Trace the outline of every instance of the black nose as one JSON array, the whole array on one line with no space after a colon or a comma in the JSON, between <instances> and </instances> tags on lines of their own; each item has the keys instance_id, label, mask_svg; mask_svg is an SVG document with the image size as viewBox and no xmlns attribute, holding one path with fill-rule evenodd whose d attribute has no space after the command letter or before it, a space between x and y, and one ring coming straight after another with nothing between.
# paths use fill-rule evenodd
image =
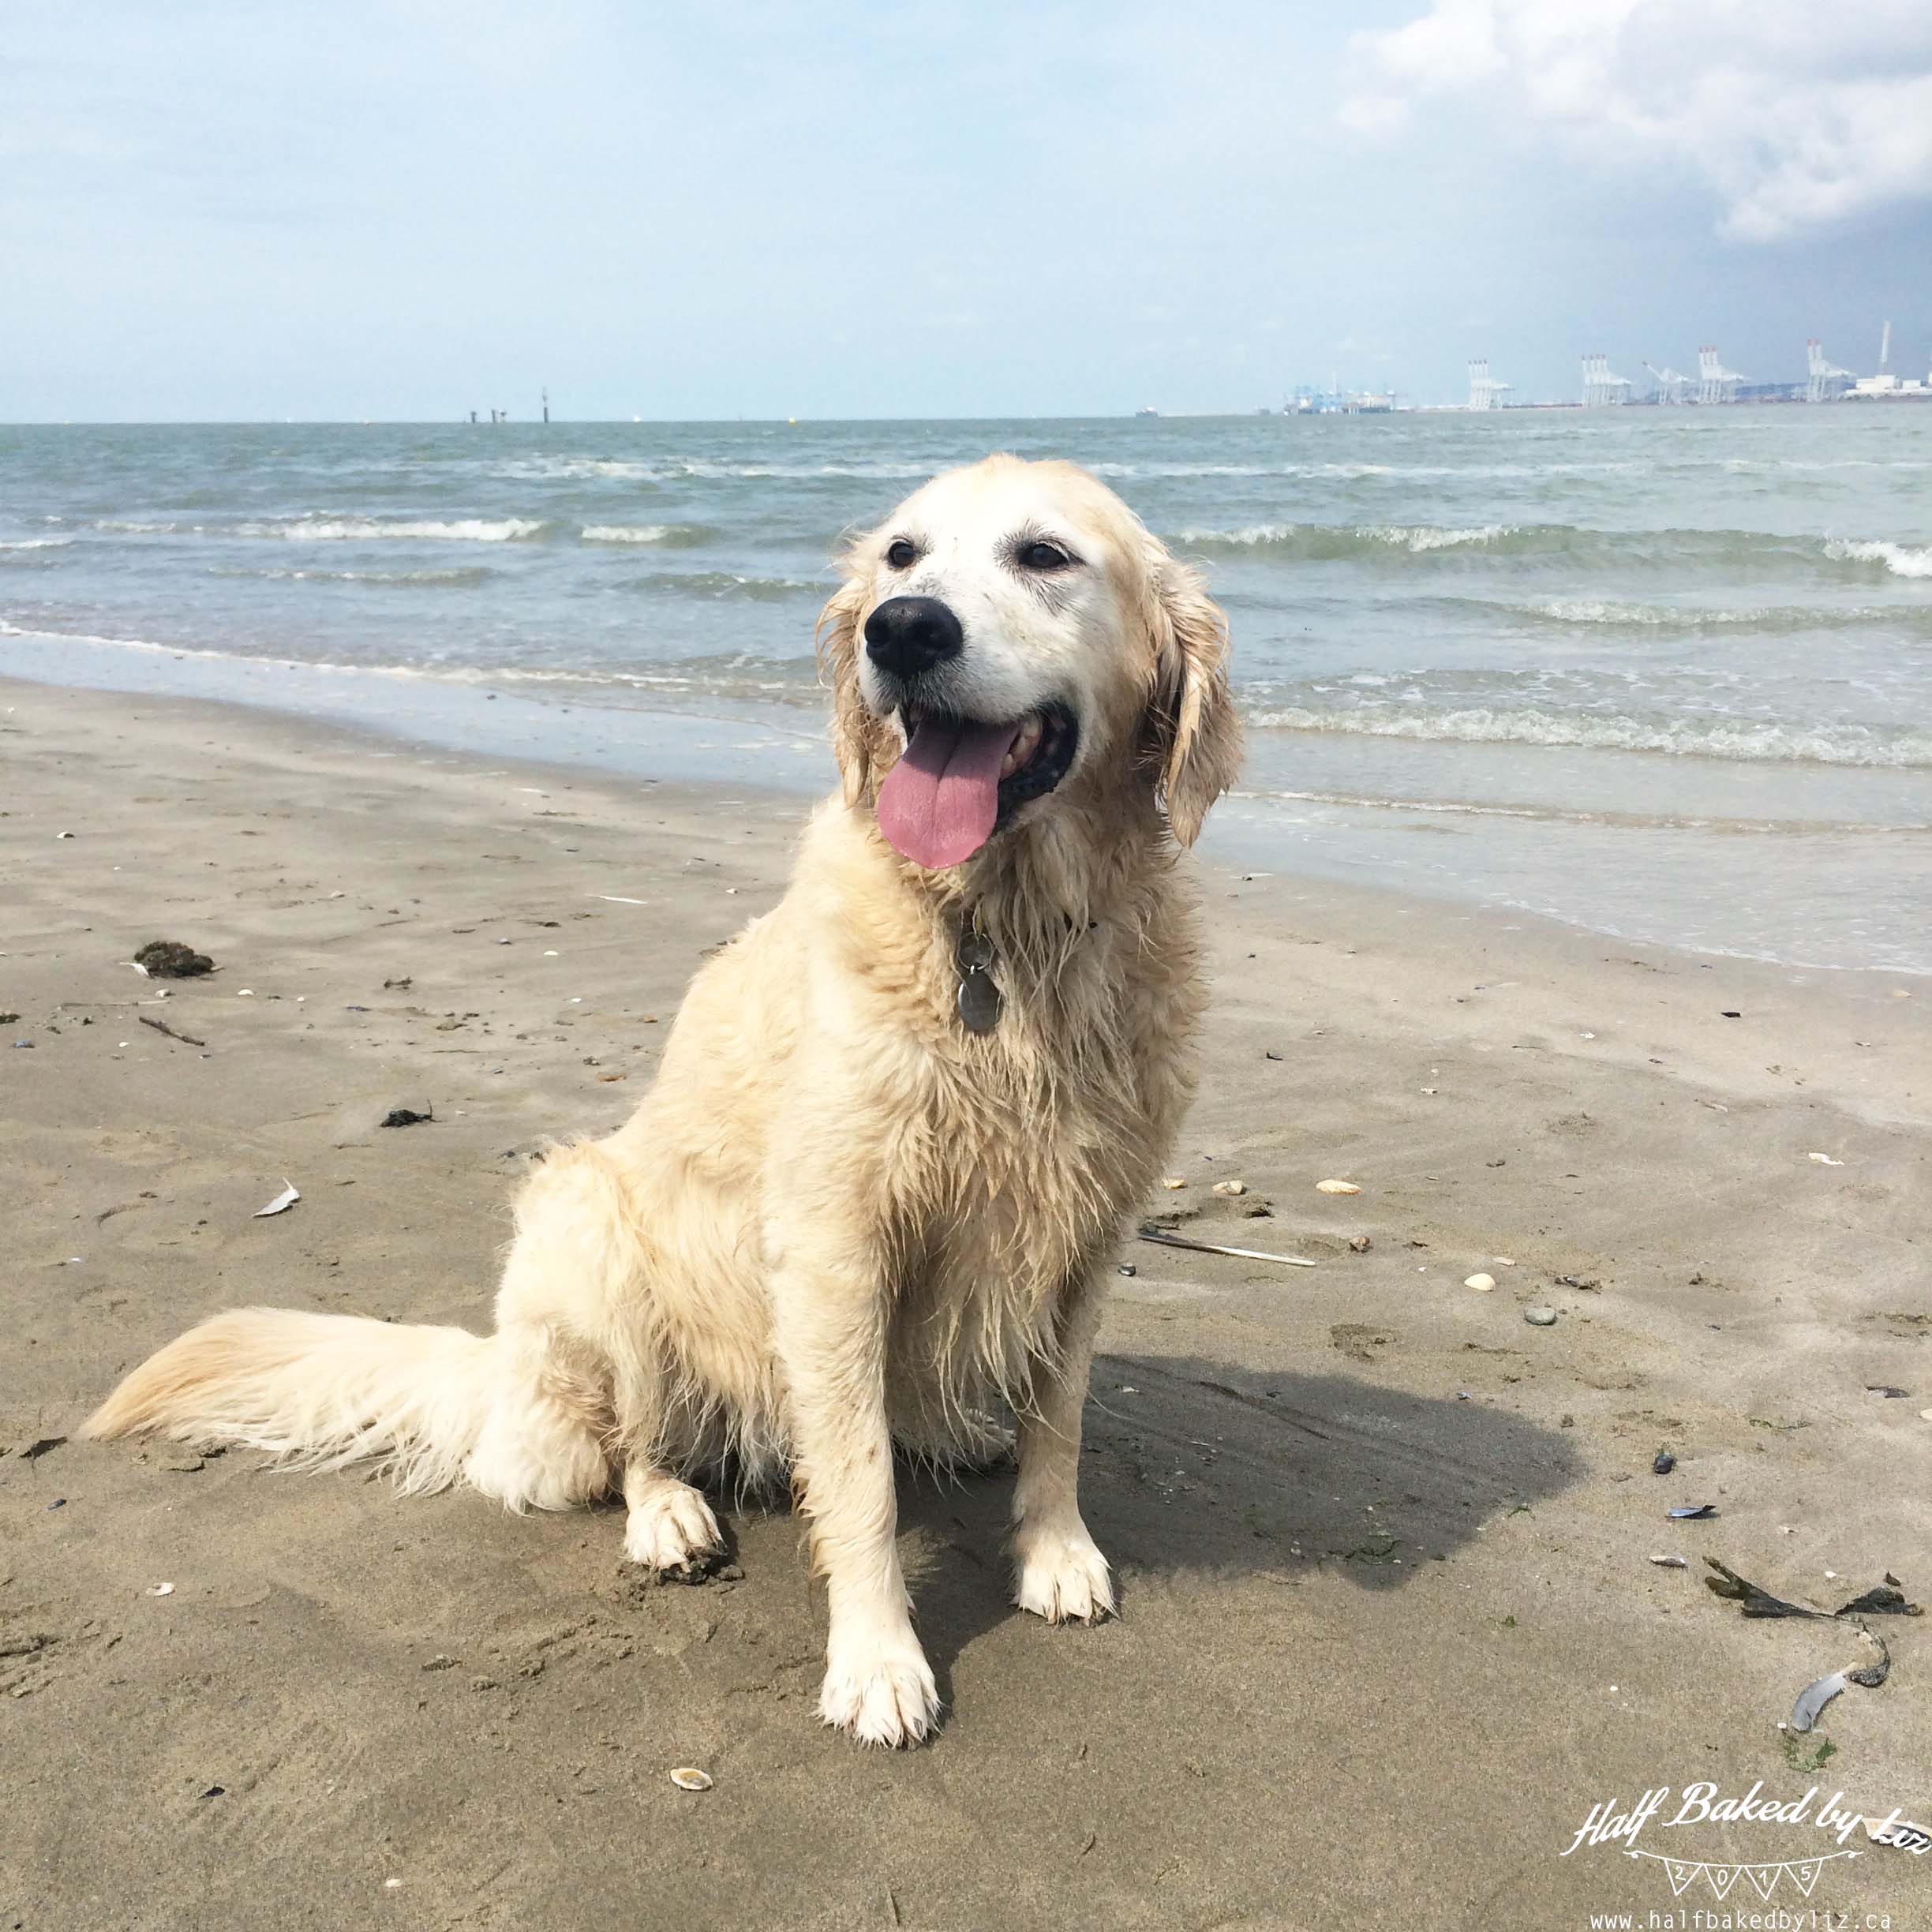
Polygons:
<instances>
[{"instance_id":1,"label":"black nose","mask_svg":"<svg viewBox=\"0 0 1932 1932\"><path fill-rule=\"evenodd\" d=\"M868 655L882 672L901 679L912 679L961 653L964 645L963 630L956 616L944 602L926 596L901 596L883 601L873 610L863 625Z\"/></svg>"}]
</instances>

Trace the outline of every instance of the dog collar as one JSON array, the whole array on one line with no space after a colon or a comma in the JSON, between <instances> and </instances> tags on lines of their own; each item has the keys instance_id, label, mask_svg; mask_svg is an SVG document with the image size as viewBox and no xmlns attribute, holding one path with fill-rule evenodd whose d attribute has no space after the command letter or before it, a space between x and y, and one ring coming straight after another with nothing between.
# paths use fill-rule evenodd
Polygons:
<instances>
[{"instance_id":1,"label":"dog collar","mask_svg":"<svg viewBox=\"0 0 1932 1932\"><path fill-rule=\"evenodd\" d=\"M955 950L955 965L960 979L955 1003L960 1021L971 1033L984 1035L991 1032L998 1024L1003 1008L1003 998L990 975L998 953L982 925L977 904L964 919Z\"/></svg>"}]
</instances>

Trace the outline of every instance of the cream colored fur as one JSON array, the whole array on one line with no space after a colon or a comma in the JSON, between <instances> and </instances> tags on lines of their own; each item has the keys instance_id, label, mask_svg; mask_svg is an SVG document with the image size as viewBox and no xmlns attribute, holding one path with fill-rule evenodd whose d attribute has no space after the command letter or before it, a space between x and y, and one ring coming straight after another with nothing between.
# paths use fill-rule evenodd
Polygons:
<instances>
[{"instance_id":1,"label":"cream colored fur","mask_svg":"<svg viewBox=\"0 0 1932 1932\"><path fill-rule=\"evenodd\" d=\"M1190 1046L1202 995L1193 902L1176 859L1236 770L1240 738L1226 691L1225 625L1193 572L1173 561L1111 492L1072 466L999 457L934 480L851 552L820 634L844 788L810 820L787 895L702 970L691 987L653 1091L618 1133L556 1151L522 1191L491 1336L257 1308L214 1317L136 1369L87 1425L97 1437L143 1430L260 1447L317 1468L375 1458L414 1490L462 1480L514 1507L564 1508L621 1486L631 1557L664 1569L701 1561L718 1541L698 1481L731 1461L745 1477L788 1470L807 1515L830 1612L822 1717L865 1741L897 1745L925 1735L939 1708L896 1556L893 1440L937 1458L982 1452L992 1438L975 1405L1003 1395L1018 1416L1013 1542L1018 1604L1054 1621L1103 1617L1114 1602L1107 1566L1082 1522L1076 1490L1081 1413L1108 1256L1170 1150L1190 1091ZM878 785L902 742L861 667L863 617L906 584L884 561L895 534L911 529L924 546L915 587L949 601L966 625L966 668L1005 701L1070 700L1080 713L1080 751L1066 779L960 867L926 873L887 847L872 816ZM1005 1013L991 1035L975 1037L955 1017L960 920L973 905L996 946ZM1017 528L1043 530L1076 551L1080 567L1042 592L1016 578L1000 546Z\"/></svg>"}]
</instances>

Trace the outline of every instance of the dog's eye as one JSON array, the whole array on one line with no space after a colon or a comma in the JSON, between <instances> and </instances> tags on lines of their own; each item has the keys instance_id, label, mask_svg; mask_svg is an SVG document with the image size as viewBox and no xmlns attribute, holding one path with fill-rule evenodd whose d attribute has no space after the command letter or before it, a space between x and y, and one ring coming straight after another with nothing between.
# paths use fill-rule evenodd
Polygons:
<instances>
[{"instance_id":1,"label":"dog's eye","mask_svg":"<svg viewBox=\"0 0 1932 1932\"><path fill-rule=\"evenodd\" d=\"M919 554L916 546L908 538L900 537L893 541L886 552L886 563L894 570L902 570L910 567L917 560Z\"/></svg>"},{"instance_id":2,"label":"dog's eye","mask_svg":"<svg viewBox=\"0 0 1932 1932\"><path fill-rule=\"evenodd\" d=\"M1017 560L1023 568L1037 571L1053 571L1065 569L1070 566L1072 560L1069 554L1058 545L1045 540L1036 540L1027 544L1018 551Z\"/></svg>"}]
</instances>

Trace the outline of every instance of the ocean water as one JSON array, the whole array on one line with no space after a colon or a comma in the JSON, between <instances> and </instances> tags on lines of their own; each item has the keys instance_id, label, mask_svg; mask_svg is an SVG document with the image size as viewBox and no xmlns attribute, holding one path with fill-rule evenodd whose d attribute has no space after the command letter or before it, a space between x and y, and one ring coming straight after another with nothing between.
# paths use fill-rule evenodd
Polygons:
<instances>
[{"instance_id":1,"label":"ocean water","mask_svg":"<svg viewBox=\"0 0 1932 1932\"><path fill-rule=\"evenodd\" d=\"M816 788L829 780L811 633L841 533L874 522L927 475L996 447L1067 456L1094 468L1177 549L1204 564L1230 619L1252 758L1215 837L1242 863L1550 915L1606 934L1808 965L1932 973L1932 407L1835 406L965 423L0 428L0 672L51 681L215 695L365 722L434 741Z\"/></svg>"}]
</instances>

